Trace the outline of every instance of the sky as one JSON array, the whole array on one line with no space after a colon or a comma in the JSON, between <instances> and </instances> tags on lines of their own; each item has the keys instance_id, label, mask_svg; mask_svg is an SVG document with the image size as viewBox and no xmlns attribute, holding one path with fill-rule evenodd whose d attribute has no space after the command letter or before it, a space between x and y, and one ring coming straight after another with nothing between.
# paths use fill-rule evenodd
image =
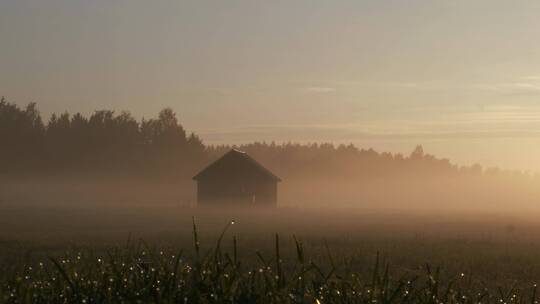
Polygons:
<instances>
[{"instance_id":1,"label":"sky","mask_svg":"<svg viewBox=\"0 0 540 304\"><path fill-rule=\"evenodd\" d=\"M236 144L257 141L354 143L357 147L409 154L417 144L422 144L426 152L466 165L474 163L511 169L540 172L540 1L507 0L368 0L223 1L105 0L0 0L0 94L18 105L36 101L44 116L63 111L89 113L101 109L127 110L137 117L154 117L164 106L173 108L186 129L200 135L209 144Z\"/></svg>"}]
</instances>

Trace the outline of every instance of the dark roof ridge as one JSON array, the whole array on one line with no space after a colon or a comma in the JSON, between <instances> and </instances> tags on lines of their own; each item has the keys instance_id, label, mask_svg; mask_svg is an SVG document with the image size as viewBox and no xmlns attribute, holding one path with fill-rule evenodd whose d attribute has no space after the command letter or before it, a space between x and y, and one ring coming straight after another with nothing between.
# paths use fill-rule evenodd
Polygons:
<instances>
[{"instance_id":1,"label":"dark roof ridge","mask_svg":"<svg viewBox=\"0 0 540 304\"><path fill-rule=\"evenodd\" d=\"M242 151L238 149L234 148L233 148L228 152L226 153L235 152L236 152L244 154L248 154L244 151Z\"/></svg>"},{"instance_id":2,"label":"dark roof ridge","mask_svg":"<svg viewBox=\"0 0 540 304\"><path fill-rule=\"evenodd\" d=\"M198 180L206 172L212 169L225 159L229 155L233 154L241 155L243 160L244 159L249 162L268 176L280 183L281 179L266 168L253 158L243 151L233 148L218 159L199 172L198 174L193 177L193 180Z\"/></svg>"}]
</instances>

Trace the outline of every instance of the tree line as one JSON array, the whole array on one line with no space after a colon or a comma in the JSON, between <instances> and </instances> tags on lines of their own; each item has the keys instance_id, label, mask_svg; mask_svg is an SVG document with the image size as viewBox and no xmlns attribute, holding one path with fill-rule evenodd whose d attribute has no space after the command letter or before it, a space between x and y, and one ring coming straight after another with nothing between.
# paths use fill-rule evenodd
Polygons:
<instances>
[{"instance_id":1,"label":"tree line","mask_svg":"<svg viewBox=\"0 0 540 304\"><path fill-rule=\"evenodd\" d=\"M111 174L128 174L181 176L188 173L190 168L204 161L205 147L200 138L193 134L188 134L179 123L174 112L169 107L160 111L157 118L137 120L127 112L116 113L109 110L96 111L88 117L78 113L71 115L69 113L53 114L45 124L34 102L23 108L2 98L0 102L0 163L1 167L0 174L7 175L43 174L47 175L80 174L94 175Z\"/></svg>"},{"instance_id":2,"label":"tree line","mask_svg":"<svg viewBox=\"0 0 540 304\"><path fill-rule=\"evenodd\" d=\"M426 153L420 145L409 155L384 152L380 153L371 149L360 149L354 145L310 144L284 143L280 144L260 142L239 146L219 145L205 145L199 137L192 133L188 134L179 122L174 111L169 108L162 109L156 118L136 120L128 111L118 113L108 110L96 111L87 117L79 113L73 114L65 113L53 114L45 123L35 103L20 107L2 97L0 101L0 177L11 177L35 175L52 176L128 176L138 178L156 177L161 178L189 178L207 164L233 147L246 151L283 177L376 178L411 176L430 176L434 174L450 176L501 176L531 178L527 173L512 171L503 171L496 168L483 168L477 164L470 166L460 166Z\"/></svg>"}]
</instances>

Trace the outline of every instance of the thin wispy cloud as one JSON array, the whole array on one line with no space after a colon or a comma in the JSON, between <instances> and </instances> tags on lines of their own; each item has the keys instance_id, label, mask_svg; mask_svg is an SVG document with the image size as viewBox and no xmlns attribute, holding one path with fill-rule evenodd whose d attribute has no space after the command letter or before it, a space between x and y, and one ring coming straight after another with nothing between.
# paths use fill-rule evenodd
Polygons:
<instances>
[{"instance_id":1,"label":"thin wispy cloud","mask_svg":"<svg viewBox=\"0 0 540 304\"><path fill-rule=\"evenodd\" d=\"M245 143L261 141L272 142L328 142L341 143L345 142L360 143L365 140L376 141L395 141L414 142L418 143L430 141L478 139L501 139L536 138L540 135L540 131L536 130L526 130L519 128L511 128L500 130L478 129L467 129L453 130L449 129L441 130L430 130L426 129L406 130L367 131L353 127L317 126L306 126L295 128L277 126L263 128L259 127L249 128L250 127L226 130L205 130L200 132L206 143L213 144L221 144L230 143L230 141L223 141L224 135L235 143Z\"/></svg>"},{"instance_id":2,"label":"thin wispy cloud","mask_svg":"<svg viewBox=\"0 0 540 304\"><path fill-rule=\"evenodd\" d=\"M386 141L417 142L455 140L484 139L530 139L540 137L540 109L531 112L513 107L497 107L483 112L475 112L460 114L445 119L427 118L420 120L397 119L391 120L369 120L353 123L262 125L250 125L227 128L201 130L203 137L211 143L222 143L223 138L233 138L238 142L247 142L260 140L280 142L284 141L317 142L352 142L359 143L365 140L376 141Z\"/></svg>"},{"instance_id":3,"label":"thin wispy cloud","mask_svg":"<svg viewBox=\"0 0 540 304\"><path fill-rule=\"evenodd\" d=\"M342 90L349 90L357 88L369 88L413 91L443 91L466 92L475 91L503 95L517 96L540 95L540 76L525 76L514 79L509 79L508 81L462 82L426 81L357 81L353 80L335 81L322 81L304 82L303 85L294 84L280 85L261 87L257 86L225 87L212 87L206 89L209 91L225 95L243 92L282 91L296 90L308 94L332 94Z\"/></svg>"},{"instance_id":4,"label":"thin wispy cloud","mask_svg":"<svg viewBox=\"0 0 540 304\"><path fill-rule=\"evenodd\" d=\"M306 87L301 90L307 93L320 94L324 94L333 93L337 91L337 89L333 87L326 87L315 86L311 87Z\"/></svg>"},{"instance_id":5,"label":"thin wispy cloud","mask_svg":"<svg viewBox=\"0 0 540 304\"><path fill-rule=\"evenodd\" d=\"M533 82L518 82L502 84L498 87L499 91L505 94L510 95L524 96L531 95L540 95L540 81L535 81Z\"/></svg>"},{"instance_id":6,"label":"thin wispy cloud","mask_svg":"<svg viewBox=\"0 0 540 304\"><path fill-rule=\"evenodd\" d=\"M522 77L523 80L530 81L535 81L540 82L540 75L532 75L528 76Z\"/></svg>"},{"instance_id":7,"label":"thin wispy cloud","mask_svg":"<svg viewBox=\"0 0 540 304\"><path fill-rule=\"evenodd\" d=\"M527 76L515 79L511 79L502 82L498 81L488 82L449 82L439 81L435 82L425 81L378 81L374 82L370 81L356 81L352 80L320 82L325 84L325 86L310 87L305 89L308 91L317 92L334 92L336 87L355 88L353 87L374 88L381 88L401 90L422 91L467 91L490 92L503 95L540 95L540 76Z\"/></svg>"}]
</instances>

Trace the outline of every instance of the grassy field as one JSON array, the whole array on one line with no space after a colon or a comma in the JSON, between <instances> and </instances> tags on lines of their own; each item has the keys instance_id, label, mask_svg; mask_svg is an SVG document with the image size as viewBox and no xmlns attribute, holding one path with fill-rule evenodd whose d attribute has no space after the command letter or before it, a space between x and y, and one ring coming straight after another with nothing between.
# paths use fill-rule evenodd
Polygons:
<instances>
[{"instance_id":1,"label":"grassy field","mask_svg":"<svg viewBox=\"0 0 540 304\"><path fill-rule=\"evenodd\" d=\"M135 303L162 302L191 303L250 302L297 303L400 302L421 303L533 302L535 284L540 276L540 226L533 213L479 213L435 210L322 208L279 208L275 210L201 210L173 204L136 204L129 206L109 204L77 205L62 203L34 204L30 202L3 203L0 215L1 300L8 303L35 302ZM197 221L197 239L194 243L193 218Z\"/></svg>"},{"instance_id":2,"label":"grassy field","mask_svg":"<svg viewBox=\"0 0 540 304\"><path fill-rule=\"evenodd\" d=\"M49 257L47 262L27 263L5 279L4 287L0 292L0 299L8 303L32 302L41 303L276 303L494 303L536 303L536 283L528 288L515 285L511 287L490 286L472 278L471 274L463 272L453 277L442 277L439 267L433 268L428 264L415 271L390 272L388 263L377 253L372 263L363 263L364 272L354 271L354 256L337 261L326 244L326 263L307 257L302 242L294 238L295 258L289 259L283 258L279 235L275 235L273 253L256 251L257 264L239 258L237 240L234 236L230 250L222 250L223 236L236 221L231 221L223 230L212 249L205 251L201 249L197 228L193 224L193 252L187 256L182 249L176 251L164 250L141 241L133 243L129 240L124 247L114 247L99 253L89 249L74 249L56 258Z\"/></svg>"}]
</instances>

